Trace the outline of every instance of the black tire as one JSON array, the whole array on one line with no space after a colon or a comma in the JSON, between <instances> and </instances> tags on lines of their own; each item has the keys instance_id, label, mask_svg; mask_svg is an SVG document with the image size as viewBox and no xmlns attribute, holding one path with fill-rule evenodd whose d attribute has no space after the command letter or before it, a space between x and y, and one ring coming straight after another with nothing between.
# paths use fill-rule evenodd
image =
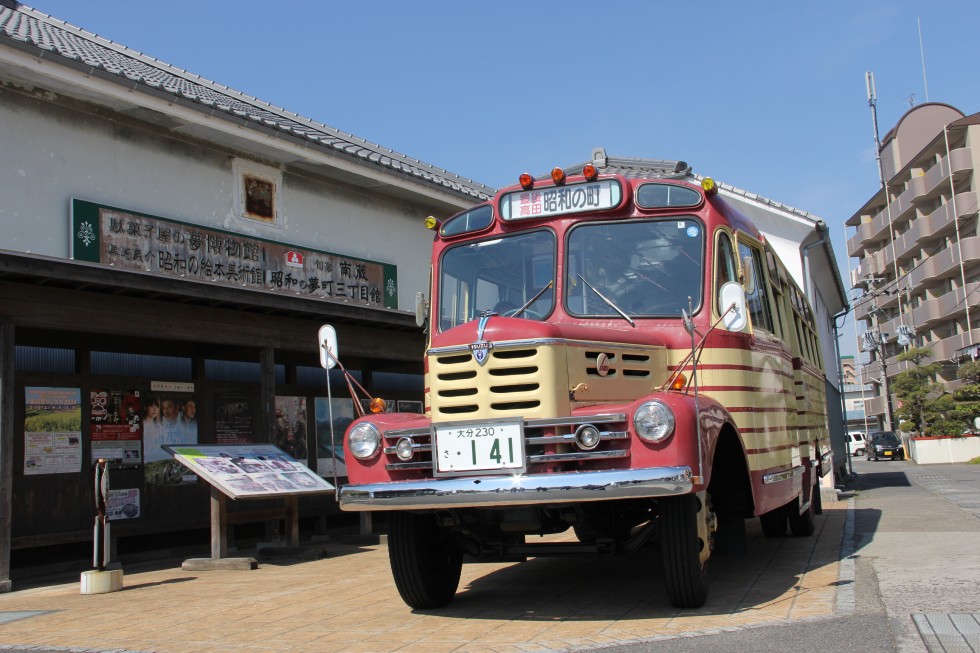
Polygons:
<instances>
[{"instance_id":1,"label":"black tire","mask_svg":"<svg viewBox=\"0 0 980 653\"><path fill-rule=\"evenodd\" d=\"M683 609L703 607L708 595L707 563L700 560L701 551L710 544L699 537L698 520L705 518L697 495L684 495L661 499L659 512L662 558L667 592L672 606Z\"/></svg>"},{"instance_id":2,"label":"black tire","mask_svg":"<svg viewBox=\"0 0 980 653\"><path fill-rule=\"evenodd\" d=\"M726 556L743 556L747 551L746 530L745 517L739 512L730 511L728 512L716 512L718 526L714 538L713 555Z\"/></svg>"},{"instance_id":3,"label":"black tire","mask_svg":"<svg viewBox=\"0 0 980 653\"><path fill-rule=\"evenodd\" d=\"M814 498L814 494L816 490L816 485L811 485L809 493L809 504L807 510L801 514L795 507L791 509L788 515L788 520L791 531L794 537L807 537L812 535L815 530L815 523L814 518L816 511L816 502Z\"/></svg>"},{"instance_id":4,"label":"black tire","mask_svg":"<svg viewBox=\"0 0 980 653\"><path fill-rule=\"evenodd\" d=\"M764 535L768 538L780 538L786 536L787 522L787 515L784 506L780 508L770 511L759 516L760 522Z\"/></svg>"},{"instance_id":5,"label":"black tire","mask_svg":"<svg viewBox=\"0 0 980 653\"><path fill-rule=\"evenodd\" d=\"M442 607L451 601L458 587L462 564L462 552L451 540L446 532L438 526L433 516L398 512L392 512L389 517L388 547L390 564L396 586L404 602L414 609L430 609Z\"/></svg>"}]
</instances>

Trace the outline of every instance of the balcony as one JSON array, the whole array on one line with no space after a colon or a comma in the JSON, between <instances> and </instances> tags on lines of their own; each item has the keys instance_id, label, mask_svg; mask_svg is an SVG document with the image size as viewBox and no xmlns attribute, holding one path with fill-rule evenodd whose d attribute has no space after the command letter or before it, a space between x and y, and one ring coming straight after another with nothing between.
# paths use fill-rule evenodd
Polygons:
<instances>
[{"instance_id":1,"label":"balcony","mask_svg":"<svg viewBox=\"0 0 980 653\"><path fill-rule=\"evenodd\" d=\"M980 260L980 235L963 239L959 246L953 245L941 250L934 255L924 261L910 273L911 284L916 287L925 282L947 278L957 273L960 261L958 252L962 250L964 260L969 261Z\"/></svg>"},{"instance_id":2,"label":"balcony","mask_svg":"<svg viewBox=\"0 0 980 653\"><path fill-rule=\"evenodd\" d=\"M951 360L955 357L957 350L964 348L970 345L970 334L966 333L960 333L925 345L930 348L933 355L932 360L936 361ZM972 343L980 343L980 329L974 329L972 332Z\"/></svg>"},{"instance_id":3,"label":"balcony","mask_svg":"<svg viewBox=\"0 0 980 653\"><path fill-rule=\"evenodd\" d=\"M951 151L949 158L944 158L923 176L924 182L921 195L915 201L920 202L930 200L943 194L949 190L948 184L949 178L950 162L952 162L952 171L956 173L973 170L972 153L970 148L960 148Z\"/></svg>"},{"instance_id":4,"label":"balcony","mask_svg":"<svg viewBox=\"0 0 980 653\"><path fill-rule=\"evenodd\" d=\"M891 209L892 226L898 225L912 218L914 214L915 203L917 200L921 202L926 188L926 178L923 176L917 176L910 179L905 190L892 202Z\"/></svg>"},{"instance_id":5,"label":"balcony","mask_svg":"<svg viewBox=\"0 0 980 653\"><path fill-rule=\"evenodd\" d=\"M929 328L948 319L954 319L965 313L966 309L964 297L977 297L980 290L980 282L974 282L967 285L966 293L961 289L956 289L939 297L925 301L913 311L913 319L918 328Z\"/></svg>"}]
</instances>

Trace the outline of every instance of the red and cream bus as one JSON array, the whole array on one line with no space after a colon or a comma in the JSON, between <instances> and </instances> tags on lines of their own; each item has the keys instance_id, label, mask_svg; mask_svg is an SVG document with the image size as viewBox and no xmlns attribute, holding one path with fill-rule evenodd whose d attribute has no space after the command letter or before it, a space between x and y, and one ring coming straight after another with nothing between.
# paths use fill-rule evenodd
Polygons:
<instances>
[{"instance_id":1,"label":"red and cream bus","mask_svg":"<svg viewBox=\"0 0 980 653\"><path fill-rule=\"evenodd\" d=\"M758 516L767 537L810 536L819 507L819 478L831 470L822 362L811 310L806 299L757 228L721 197L711 179L696 184L688 168L674 175L638 179L599 174L590 164L579 175L567 177L559 167L545 181L522 174L520 185L503 189L490 201L429 226L435 230L430 299L421 303L420 316L428 322L425 358L425 414L377 413L358 418L343 437L349 483L339 490L341 508L350 511L388 511L388 547L393 575L403 600L416 609L448 604L457 590L463 556L511 561L544 555L625 554L659 545L669 600L677 607L700 607L708 597L706 566L711 554L736 554L745 549L745 520ZM570 532L576 538L527 537Z\"/></svg>"}]
</instances>

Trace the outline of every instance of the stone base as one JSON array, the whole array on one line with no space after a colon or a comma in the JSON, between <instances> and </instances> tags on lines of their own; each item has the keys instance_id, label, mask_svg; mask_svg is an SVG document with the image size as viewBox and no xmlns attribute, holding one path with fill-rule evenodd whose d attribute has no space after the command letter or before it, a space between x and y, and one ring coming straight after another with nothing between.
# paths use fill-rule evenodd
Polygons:
<instances>
[{"instance_id":1,"label":"stone base","mask_svg":"<svg viewBox=\"0 0 980 653\"><path fill-rule=\"evenodd\" d=\"M193 558L185 560L182 565L182 570L187 571L216 571L220 570L235 571L244 571L253 570L258 567L258 563L256 559L252 557L239 557L237 558Z\"/></svg>"},{"instance_id":2,"label":"stone base","mask_svg":"<svg viewBox=\"0 0 980 653\"><path fill-rule=\"evenodd\" d=\"M81 577L81 594L86 595L107 593L121 590L123 587L123 569L113 569L115 570L97 571L97 570L82 572Z\"/></svg>"}]
</instances>

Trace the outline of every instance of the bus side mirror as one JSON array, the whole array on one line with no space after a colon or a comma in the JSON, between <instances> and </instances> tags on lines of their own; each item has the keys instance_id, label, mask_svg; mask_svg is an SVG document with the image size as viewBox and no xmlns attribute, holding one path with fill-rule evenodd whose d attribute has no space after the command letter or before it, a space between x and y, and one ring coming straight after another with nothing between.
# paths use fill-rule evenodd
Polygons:
<instances>
[{"instance_id":1,"label":"bus side mirror","mask_svg":"<svg viewBox=\"0 0 980 653\"><path fill-rule=\"evenodd\" d=\"M743 283L746 295L751 295L755 292L756 280L752 256L747 256L743 258L742 265L742 283Z\"/></svg>"},{"instance_id":2,"label":"bus side mirror","mask_svg":"<svg viewBox=\"0 0 980 653\"><path fill-rule=\"evenodd\" d=\"M427 321L428 309L428 303L423 292L416 292L416 322L419 327L424 328Z\"/></svg>"},{"instance_id":3,"label":"bus side mirror","mask_svg":"<svg viewBox=\"0 0 980 653\"><path fill-rule=\"evenodd\" d=\"M733 332L743 332L748 325L746 292L742 285L731 280L721 286L719 308L724 312L723 321L724 328Z\"/></svg>"}]
</instances>

